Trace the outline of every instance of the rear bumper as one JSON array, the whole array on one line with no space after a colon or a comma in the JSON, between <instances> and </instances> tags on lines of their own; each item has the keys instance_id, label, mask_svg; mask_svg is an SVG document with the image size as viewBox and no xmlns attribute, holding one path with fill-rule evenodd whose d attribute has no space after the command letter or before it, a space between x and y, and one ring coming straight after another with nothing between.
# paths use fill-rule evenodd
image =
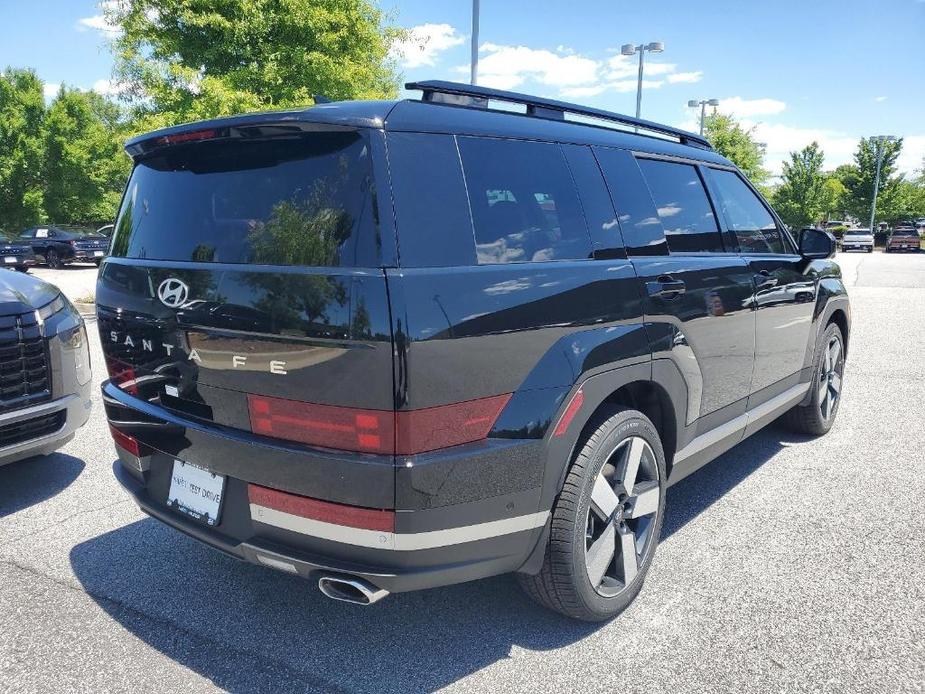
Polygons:
<instances>
[{"instance_id":1,"label":"rear bumper","mask_svg":"<svg viewBox=\"0 0 925 694\"><path fill-rule=\"evenodd\" d=\"M106 383L103 392L110 423L154 450L141 459L116 446L120 459L114 466L115 475L145 513L188 535L239 559L309 578L323 571L358 576L389 592L403 592L472 580L520 569L542 536L549 517L548 510L539 509L540 487L520 489L489 487L469 479L469 473L479 473L501 454L503 461L495 461L504 473L504 461L520 462L537 442L500 441L470 448L463 446L438 458L421 461L419 477L414 476L417 461L401 459L403 465L372 463L363 455L330 457L308 447L280 447L251 434L179 421L163 410L155 412L145 403ZM247 491L250 483L326 501L394 511L394 531L367 530L314 520L252 503ZM180 513L166 505L174 463L177 459L203 466L226 477L219 523L211 527ZM369 487L363 476L380 479L390 492L387 500L371 489L356 499L343 499L340 482L352 478L360 490ZM430 504L453 498L462 502L425 506L417 496L431 487ZM182 448L175 443L174 435L187 443Z\"/></svg>"}]
</instances>

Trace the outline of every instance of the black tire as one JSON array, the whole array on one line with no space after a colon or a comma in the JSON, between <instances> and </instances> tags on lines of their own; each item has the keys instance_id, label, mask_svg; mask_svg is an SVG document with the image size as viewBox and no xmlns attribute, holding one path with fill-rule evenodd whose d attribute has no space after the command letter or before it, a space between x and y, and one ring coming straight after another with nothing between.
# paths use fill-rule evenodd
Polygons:
<instances>
[{"instance_id":1,"label":"black tire","mask_svg":"<svg viewBox=\"0 0 925 694\"><path fill-rule=\"evenodd\" d=\"M28 267L26 266L16 266L16 270L23 273L27 273L28 271Z\"/></svg>"},{"instance_id":2,"label":"black tire","mask_svg":"<svg viewBox=\"0 0 925 694\"><path fill-rule=\"evenodd\" d=\"M867 253L873 253L874 250L873 247L867 249Z\"/></svg>"},{"instance_id":3,"label":"black tire","mask_svg":"<svg viewBox=\"0 0 925 694\"><path fill-rule=\"evenodd\" d=\"M607 620L622 612L639 592L654 555L664 517L666 466L661 441L653 423L639 411L614 406L603 413L587 427L592 431L581 444L567 475L561 492L553 508L548 541L541 571L536 575L517 574L520 585L537 603L571 618L588 621ZM592 494L600 477L616 504L615 510L605 515L596 503L592 508ZM641 450L628 494L616 491L628 489L618 477L626 474L636 449ZM608 541L614 542L614 550L607 564L592 561L592 552L608 545ZM593 584L588 563L595 563L602 576L599 583ZM632 554L623 551L622 547L632 547ZM597 555L607 561L607 555L597 551ZM593 533L595 526L599 532L596 538ZM640 541L643 549L637 552Z\"/></svg>"},{"instance_id":4,"label":"black tire","mask_svg":"<svg viewBox=\"0 0 925 694\"><path fill-rule=\"evenodd\" d=\"M811 399L808 404L795 406L782 417L787 426L798 433L820 436L828 433L834 423L841 400L845 355L844 338L838 325L833 323L828 325L821 338L817 348L811 384ZM831 355L833 341L837 341L839 351L833 365L831 356L827 359L827 354Z\"/></svg>"},{"instance_id":5,"label":"black tire","mask_svg":"<svg viewBox=\"0 0 925 694\"><path fill-rule=\"evenodd\" d=\"M64 266L57 251L52 249L47 252L46 257L46 265L50 268L55 269L59 269Z\"/></svg>"}]
</instances>

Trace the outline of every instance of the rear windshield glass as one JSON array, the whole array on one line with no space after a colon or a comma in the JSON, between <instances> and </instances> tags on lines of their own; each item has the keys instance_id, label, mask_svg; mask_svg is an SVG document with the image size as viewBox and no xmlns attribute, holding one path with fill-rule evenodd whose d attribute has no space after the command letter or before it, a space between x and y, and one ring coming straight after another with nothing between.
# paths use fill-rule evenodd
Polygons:
<instances>
[{"instance_id":1,"label":"rear windshield glass","mask_svg":"<svg viewBox=\"0 0 925 694\"><path fill-rule=\"evenodd\" d=\"M894 231L894 236L904 236L902 237L910 236L910 237L914 236L918 236L918 232L913 229L899 229Z\"/></svg>"},{"instance_id":2,"label":"rear windshield glass","mask_svg":"<svg viewBox=\"0 0 925 694\"><path fill-rule=\"evenodd\" d=\"M122 257L184 261L317 266L378 266L378 242L369 148L367 138L357 131L317 132L300 138L254 141L217 141L170 148L137 164L129 181L115 228L112 255Z\"/></svg>"}]
</instances>

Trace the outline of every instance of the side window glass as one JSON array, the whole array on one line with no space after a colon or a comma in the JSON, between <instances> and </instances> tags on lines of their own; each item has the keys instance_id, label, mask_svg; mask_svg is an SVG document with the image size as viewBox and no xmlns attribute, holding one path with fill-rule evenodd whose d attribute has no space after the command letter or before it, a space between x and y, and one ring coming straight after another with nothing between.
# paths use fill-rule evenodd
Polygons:
<instances>
[{"instance_id":1,"label":"side window glass","mask_svg":"<svg viewBox=\"0 0 925 694\"><path fill-rule=\"evenodd\" d=\"M693 165L639 158L639 165L650 191L663 227L670 252L724 252L722 240L712 208L697 170Z\"/></svg>"},{"instance_id":2,"label":"side window glass","mask_svg":"<svg viewBox=\"0 0 925 694\"><path fill-rule=\"evenodd\" d=\"M488 264L589 258L591 250L590 239L579 199L559 145L545 143L460 137L458 141L471 208L478 264Z\"/></svg>"},{"instance_id":3,"label":"side window glass","mask_svg":"<svg viewBox=\"0 0 925 694\"><path fill-rule=\"evenodd\" d=\"M712 169L710 172L720 207L730 230L735 233L742 253L772 253L781 254L786 252L785 243L773 217L760 200L737 174L731 171Z\"/></svg>"},{"instance_id":4,"label":"side window glass","mask_svg":"<svg viewBox=\"0 0 925 694\"><path fill-rule=\"evenodd\" d=\"M470 214L455 138L451 135L406 133L397 132L387 134L389 164L398 237L400 264L404 267L441 267L471 265L475 264L475 255Z\"/></svg>"}]
</instances>

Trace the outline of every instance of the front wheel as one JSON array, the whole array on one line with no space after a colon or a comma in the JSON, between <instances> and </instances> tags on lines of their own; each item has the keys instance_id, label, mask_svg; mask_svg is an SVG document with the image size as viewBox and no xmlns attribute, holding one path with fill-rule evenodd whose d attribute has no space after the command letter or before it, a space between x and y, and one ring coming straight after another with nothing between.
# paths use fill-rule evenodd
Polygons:
<instances>
[{"instance_id":1,"label":"front wheel","mask_svg":"<svg viewBox=\"0 0 925 694\"><path fill-rule=\"evenodd\" d=\"M60 269L63 265L63 263L58 252L52 249L47 252L46 257L46 263L49 268L56 269Z\"/></svg>"},{"instance_id":2,"label":"front wheel","mask_svg":"<svg viewBox=\"0 0 925 694\"><path fill-rule=\"evenodd\" d=\"M660 438L652 422L639 411L614 407L597 419L597 427L584 442L569 471L560 494L553 508L548 541L541 571L536 576L517 574L521 585L532 598L544 606L572 618L588 621L601 621L614 617L626 608L639 592L657 546L664 514L666 466Z\"/></svg>"},{"instance_id":3,"label":"front wheel","mask_svg":"<svg viewBox=\"0 0 925 694\"><path fill-rule=\"evenodd\" d=\"M798 432L817 436L826 434L831 428L840 405L845 358L844 339L840 329L835 323L828 326L823 334L814 367L814 377L811 383L811 399L808 404L794 407L785 414L785 421L790 428Z\"/></svg>"}]
</instances>

